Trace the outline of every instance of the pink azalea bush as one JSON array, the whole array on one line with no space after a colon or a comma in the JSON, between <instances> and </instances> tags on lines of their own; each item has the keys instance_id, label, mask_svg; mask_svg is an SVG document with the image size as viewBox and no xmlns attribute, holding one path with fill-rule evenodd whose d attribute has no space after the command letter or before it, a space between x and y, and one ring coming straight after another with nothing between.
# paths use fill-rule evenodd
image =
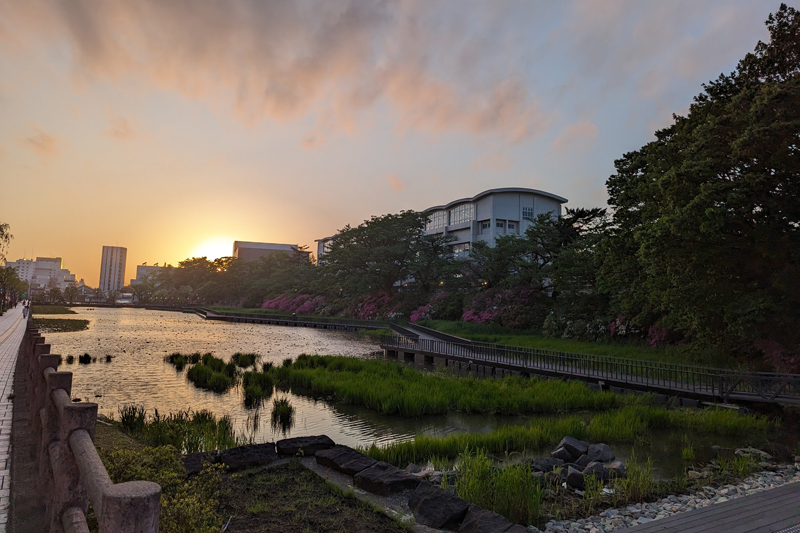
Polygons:
<instances>
[{"instance_id":1,"label":"pink azalea bush","mask_svg":"<svg viewBox=\"0 0 800 533\"><path fill-rule=\"evenodd\" d=\"M320 296L315 296L308 294L302 294L294 296L287 294L282 294L274 298L267 300L262 303L261 307L265 309L271 309L286 312L291 312L299 314L313 314L324 302L324 297Z\"/></svg>"}]
</instances>

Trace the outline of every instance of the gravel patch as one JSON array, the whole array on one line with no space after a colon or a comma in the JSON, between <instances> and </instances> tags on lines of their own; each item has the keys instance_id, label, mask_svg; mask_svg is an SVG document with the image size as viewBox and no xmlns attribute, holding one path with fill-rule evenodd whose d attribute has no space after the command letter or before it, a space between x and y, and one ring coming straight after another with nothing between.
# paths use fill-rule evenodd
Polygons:
<instances>
[{"instance_id":1,"label":"gravel patch","mask_svg":"<svg viewBox=\"0 0 800 533\"><path fill-rule=\"evenodd\" d=\"M775 471L763 471L753 474L737 484L714 487L706 486L689 495L671 495L655 502L642 504L638 503L619 509L608 509L598 515L573 521L551 521L546 524L545 533L600 533L637 525L668 517L672 515L697 509L784 485L788 483L800 482L800 463L776 465Z\"/></svg>"}]
</instances>

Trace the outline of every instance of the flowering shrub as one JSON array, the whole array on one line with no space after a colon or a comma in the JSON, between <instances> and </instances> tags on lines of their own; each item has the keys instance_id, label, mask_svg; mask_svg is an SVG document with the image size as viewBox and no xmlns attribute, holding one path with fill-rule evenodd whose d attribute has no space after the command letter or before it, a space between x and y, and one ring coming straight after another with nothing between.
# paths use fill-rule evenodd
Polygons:
<instances>
[{"instance_id":1,"label":"flowering shrub","mask_svg":"<svg viewBox=\"0 0 800 533\"><path fill-rule=\"evenodd\" d=\"M655 325L651 325L648 331L647 340L650 346L654 348L667 344L669 336L669 333L667 329L663 327Z\"/></svg>"},{"instance_id":2,"label":"flowering shrub","mask_svg":"<svg viewBox=\"0 0 800 533\"><path fill-rule=\"evenodd\" d=\"M267 300L262 303L261 307L265 309L272 309L285 312L291 312L301 314L313 314L324 302L324 297L320 296L313 296L309 294L302 294L294 296L286 294L282 294L272 299Z\"/></svg>"},{"instance_id":3,"label":"flowering shrub","mask_svg":"<svg viewBox=\"0 0 800 533\"><path fill-rule=\"evenodd\" d=\"M416 322L433 318L438 318L437 315L449 304L450 295L444 291L437 291L430 299L427 303L419 307L410 314L410 322Z\"/></svg>"},{"instance_id":4,"label":"flowering shrub","mask_svg":"<svg viewBox=\"0 0 800 533\"><path fill-rule=\"evenodd\" d=\"M462 320L478 324L496 323L507 327L523 329L535 327L540 324L544 316L541 307L541 299L539 295L529 290L492 290L481 294L472 301L469 307L462 315Z\"/></svg>"},{"instance_id":5,"label":"flowering shrub","mask_svg":"<svg viewBox=\"0 0 800 533\"><path fill-rule=\"evenodd\" d=\"M368 295L361 299L356 305L352 313L353 317L363 320L369 320L377 318L382 315L387 314L390 309L386 309L392 301L392 297L384 292L372 295ZM398 306L392 306L393 309Z\"/></svg>"}]
</instances>

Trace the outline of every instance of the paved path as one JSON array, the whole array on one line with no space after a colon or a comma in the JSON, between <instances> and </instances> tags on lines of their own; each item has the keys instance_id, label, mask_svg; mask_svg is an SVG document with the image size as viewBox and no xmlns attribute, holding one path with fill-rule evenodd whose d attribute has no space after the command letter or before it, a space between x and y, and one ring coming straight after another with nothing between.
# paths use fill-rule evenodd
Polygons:
<instances>
[{"instance_id":1,"label":"paved path","mask_svg":"<svg viewBox=\"0 0 800 533\"><path fill-rule=\"evenodd\" d=\"M634 533L743 533L769 532L778 533L800 533L800 483L790 483L782 486L691 511L674 515L669 517L618 531Z\"/></svg>"},{"instance_id":2,"label":"paved path","mask_svg":"<svg viewBox=\"0 0 800 533\"><path fill-rule=\"evenodd\" d=\"M24 335L26 321L22 317L22 304L16 308L6 311L0 318L0 533L5 533L7 526L10 500L11 470L10 462L11 450L11 434L13 402L9 397L12 392L14 376L14 370L20 345Z\"/></svg>"}]
</instances>

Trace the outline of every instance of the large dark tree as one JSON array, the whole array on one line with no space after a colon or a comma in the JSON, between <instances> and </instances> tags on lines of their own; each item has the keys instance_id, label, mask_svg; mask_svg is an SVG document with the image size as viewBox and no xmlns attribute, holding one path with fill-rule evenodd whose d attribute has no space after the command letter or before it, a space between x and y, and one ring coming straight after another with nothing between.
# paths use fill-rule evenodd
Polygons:
<instances>
[{"instance_id":1,"label":"large dark tree","mask_svg":"<svg viewBox=\"0 0 800 533\"><path fill-rule=\"evenodd\" d=\"M773 364L791 364L790 354L799 352L800 338L800 206L800 16L796 10L783 5L767 21L771 39L741 61L734 72L705 85L686 117L675 116L673 125L656 133L656 140L616 161L617 173L608 180L609 202L614 208L614 235L604 243L601 285L615 297L615 308L641 326L658 325L680 332L688 338L723 344L751 354L760 351L774 357Z\"/></svg>"}]
</instances>

